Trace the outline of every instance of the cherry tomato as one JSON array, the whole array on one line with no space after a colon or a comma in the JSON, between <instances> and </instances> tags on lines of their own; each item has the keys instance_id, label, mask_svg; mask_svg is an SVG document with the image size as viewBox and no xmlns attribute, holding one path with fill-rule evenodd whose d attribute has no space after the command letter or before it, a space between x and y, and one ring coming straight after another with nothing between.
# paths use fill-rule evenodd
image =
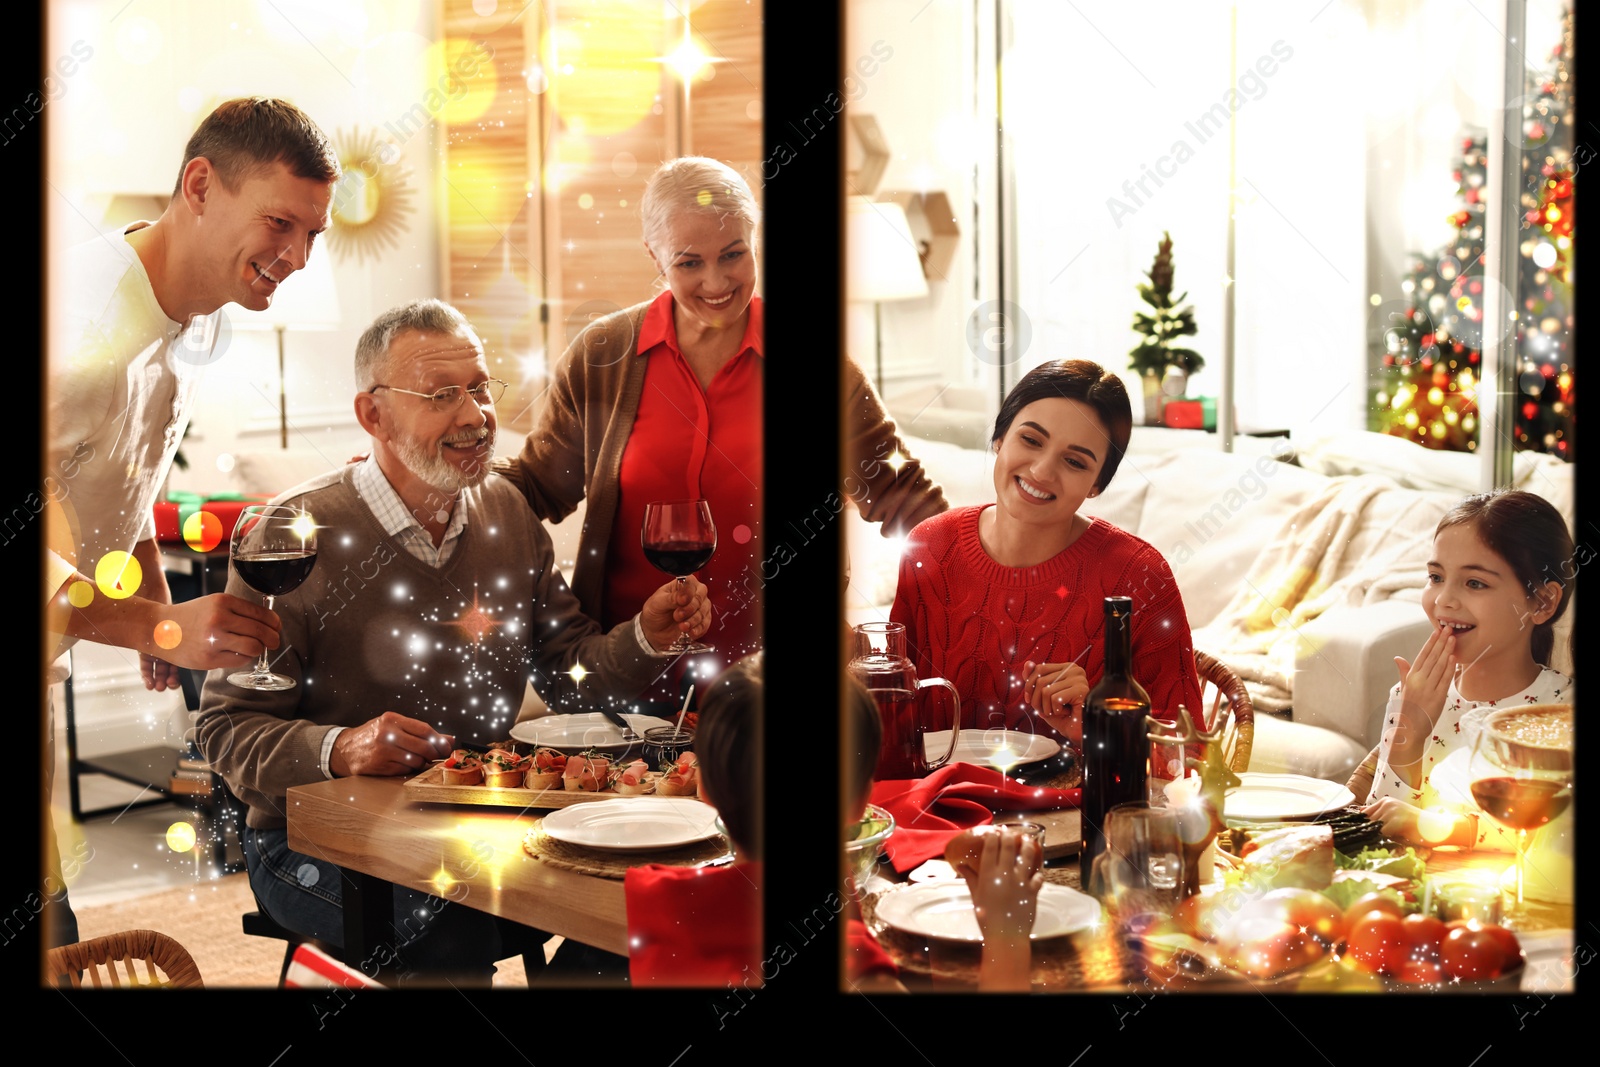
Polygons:
<instances>
[{"instance_id":1,"label":"cherry tomato","mask_svg":"<svg viewBox=\"0 0 1600 1067\"><path fill-rule=\"evenodd\" d=\"M1484 925L1484 929L1499 942L1507 957L1507 970L1515 966L1522 956L1522 951L1519 941L1511 930L1499 925Z\"/></svg>"},{"instance_id":2,"label":"cherry tomato","mask_svg":"<svg viewBox=\"0 0 1600 1067\"><path fill-rule=\"evenodd\" d=\"M1370 972L1392 974L1399 971L1407 959L1408 947L1403 922L1393 915L1370 913L1356 920L1348 931L1346 955L1352 958L1359 967Z\"/></svg>"},{"instance_id":3,"label":"cherry tomato","mask_svg":"<svg viewBox=\"0 0 1600 1067\"><path fill-rule=\"evenodd\" d=\"M1356 921L1367 915L1371 911L1379 911L1398 919L1403 918L1406 911L1394 897L1375 892L1364 895L1353 902L1345 912L1346 927L1347 931L1355 925Z\"/></svg>"},{"instance_id":4,"label":"cherry tomato","mask_svg":"<svg viewBox=\"0 0 1600 1067\"><path fill-rule=\"evenodd\" d=\"M1441 943L1447 931L1447 926L1443 921L1430 915L1414 914L1402 919L1402 926L1407 945L1407 957L1413 960L1438 962L1440 955Z\"/></svg>"},{"instance_id":5,"label":"cherry tomato","mask_svg":"<svg viewBox=\"0 0 1600 1067\"><path fill-rule=\"evenodd\" d=\"M1396 976L1400 981L1410 984L1440 984L1444 978L1442 966L1436 961L1429 960L1407 959L1401 967Z\"/></svg>"},{"instance_id":6,"label":"cherry tomato","mask_svg":"<svg viewBox=\"0 0 1600 1067\"><path fill-rule=\"evenodd\" d=\"M1443 968L1449 976L1466 980L1484 980L1496 978L1507 968L1508 958L1500 939L1480 924L1470 923L1448 930L1442 943L1440 957Z\"/></svg>"}]
</instances>

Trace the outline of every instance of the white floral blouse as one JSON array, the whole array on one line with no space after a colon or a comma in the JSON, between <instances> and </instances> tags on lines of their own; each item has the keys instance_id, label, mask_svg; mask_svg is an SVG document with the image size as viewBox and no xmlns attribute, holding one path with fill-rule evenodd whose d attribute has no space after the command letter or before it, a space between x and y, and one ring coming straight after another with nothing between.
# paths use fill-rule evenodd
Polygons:
<instances>
[{"instance_id":1,"label":"white floral blouse","mask_svg":"<svg viewBox=\"0 0 1600 1067\"><path fill-rule=\"evenodd\" d=\"M1533 704L1574 702L1575 687L1572 678L1545 666L1531 686L1513 695L1496 700L1474 701L1462 698L1453 679L1424 756L1420 788L1414 789L1388 763L1400 712L1400 687L1398 682L1391 691L1385 714L1384 734L1379 749L1379 760L1367 804L1388 796L1425 809L1441 808L1453 813L1483 815L1468 791L1467 762L1483 718L1490 710ZM1479 817L1477 848L1500 851L1515 851L1517 834L1489 818Z\"/></svg>"}]
</instances>

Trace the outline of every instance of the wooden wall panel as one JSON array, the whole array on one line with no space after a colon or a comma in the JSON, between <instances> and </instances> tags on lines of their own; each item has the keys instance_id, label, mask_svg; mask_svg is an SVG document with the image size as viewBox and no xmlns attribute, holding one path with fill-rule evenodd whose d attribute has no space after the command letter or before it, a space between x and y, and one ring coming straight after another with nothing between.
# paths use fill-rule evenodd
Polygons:
<instances>
[{"instance_id":1,"label":"wooden wall panel","mask_svg":"<svg viewBox=\"0 0 1600 1067\"><path fill-rule=\"evenodd\" d=\"M526 432L547 379L537 369L551 367L583 326L602 313L648 300L659 291L656 271L643 247L638 207L647 179L660 163L676 155L682 118L685 153L717 157L740 171L760 198L762 57L759 1L707 0L689 13L694 40L717 62L690 85L688 116L681 116L678 74L661 61L682 41L685 4L651 0L536 0L513 19L504 12L479 18L469 0L440 0L442 35L489 42L498 80L494 102L482 117L446 131L440 195L446 205L444 242L446 297L470 317L483 335L492 373L513 383L500 413L506 428Z\"/></svg>"}]
</instances>

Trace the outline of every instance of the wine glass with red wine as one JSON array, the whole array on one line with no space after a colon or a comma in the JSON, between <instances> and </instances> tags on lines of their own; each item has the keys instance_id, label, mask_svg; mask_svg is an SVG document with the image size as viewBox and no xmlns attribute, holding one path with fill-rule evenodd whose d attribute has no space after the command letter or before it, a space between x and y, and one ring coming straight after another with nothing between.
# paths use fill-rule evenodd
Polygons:
<instances>
[{"instance_id":1,"label":"wine glass with red wine","mask_svg":"<svg viewBox=\"0 0 1600 1067\"><path fill-rule=\"evenodd\" d=\"M676 577L678 584L686 584L688 576L706 565L715 551L717 537L708 502L702 499L647 503L642 527L641 540L644 555L653 566ZM695 654L714 651L713 645L692 640L682 632L667 652Z\"/></svg>"},{"instance_id":2,"label":"wine glass with red wine","mask_svg":"<svg viewBox=\"0 0 1600 1067\"><path fill-rule=\"evenodd\" d=\"M317 529L310 514L296 508L273 505L252 505L243 509L232 535L229 550L233 569L243 582L265 597L266 607L271 611L275 598L297 589L314 569L317 555ZM296 681L292 678L271 672L265 648L253 669L234 673L227 678L233 684L253 690L280 691L296 687Z\"/></svg>"},{"instance_id":3,"label":"wine glass with red wine","mask_svg":"<svg viewBox=\"0 0 1600 1067\"><path fill-rule=\"evenodd\" d=\"M1502 709L1486 714L1469 763L1470 790L1479 807L1504 826L1517 831L1516 870L1516 900L1507 918L1514 920L1524 913L1524 881L1528 836L1560 816L1570 806L1573 772L1570 706L1540 705Z\"/></svg>"}]
</instances>

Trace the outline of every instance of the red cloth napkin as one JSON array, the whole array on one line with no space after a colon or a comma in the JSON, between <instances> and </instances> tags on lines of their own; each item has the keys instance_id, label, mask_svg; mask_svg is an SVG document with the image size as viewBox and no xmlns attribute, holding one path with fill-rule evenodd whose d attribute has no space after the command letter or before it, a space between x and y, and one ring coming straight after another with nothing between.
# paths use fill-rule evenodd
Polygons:
<instances>
[{"instance_id":1,"label":"red cloth napkin","mask_svg":"<svg viewBox=\"0 0 1600 1067\"><path fill-rule=\"evenodd\" d=\"M896 872L906 873L930 858L941 857L950 839L959 831L992 822L994 811L1078 808L1082 790L1025 786L992 769L966 763L950 764L921 779L877 781L872 788L870 802L890 812L897 824L885 847Z\"/></svg>"}]
</instances>

